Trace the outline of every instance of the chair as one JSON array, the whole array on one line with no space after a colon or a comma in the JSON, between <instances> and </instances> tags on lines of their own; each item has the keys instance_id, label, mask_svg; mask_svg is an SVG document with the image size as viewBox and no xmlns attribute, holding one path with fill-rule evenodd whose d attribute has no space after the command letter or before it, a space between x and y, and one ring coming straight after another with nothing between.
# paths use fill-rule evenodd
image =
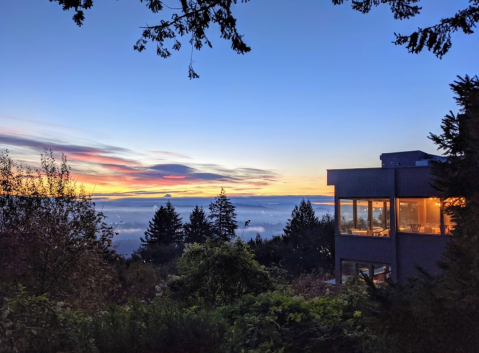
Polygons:
<instances>
[{"instance_id":1,"label":"chair","mask_svg":"<svg viewBox=\"0 0 479 353\"><path fill-rule=\"evenodd\" d=\"M373 236L373 230L367 230L366 235L367 236Z\"/></svg>"}]
</instances>

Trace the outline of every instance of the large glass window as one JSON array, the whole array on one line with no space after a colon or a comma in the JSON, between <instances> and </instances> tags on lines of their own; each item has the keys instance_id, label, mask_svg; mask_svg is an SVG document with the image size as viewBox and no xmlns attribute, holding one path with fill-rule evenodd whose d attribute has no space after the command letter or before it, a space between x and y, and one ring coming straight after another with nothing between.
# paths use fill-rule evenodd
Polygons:
<instances>
[{"instance_id":1,"label":"large glass window","mask_svg":"<svg viewBox=\"0 0 479 353\"><path fill-rule=\"evenodd\" d=\"M441 211L441 202L439 198L401 198L399 201L399 207L398 211L399 215L398 224L398 228L400 232L432 234L441 235L440 225Z\"/></svg>"},{"instance_id":2,"label":"large glass window","mask_svg":"<svg viewBox=\"0 0 479 353\"><path fill-rule=\"evenodd\" d=\"M361 231L366 231L370 229L369 218L369 202L366 200L357 200L356 203L356 213L357 217L356 228L357 229Z\"/></svg>"},{"instance_id":3,"label":"large glass window","mask_svg":"<svg viewBox=\"0 0 479 353\"><path fill-rule=\"evenodd\" d=\"M340 230L340 234L345 235L368 236L376 236L385 237L389 236L390 208L389 201L386 199L340 199L340 205L339 209L340 215L340 222L339 226Z\"/></svg>"},{"instance_id":4,"label":"large glass window","mask_svg":"<svg viewBox=\"0 0 479 353\"><path fill-rule=\"evenodd\" d=\"M375 283L383 282L390 277L391 271L391 266L388 264L370 263L364 262L360 262L348 260L341 260L341 282L344 283L348 278L353 277L360 277L361 275L372 276Z\"/></svg>"},{"instance_id":5,"label":"large glass window","mask_svg":"<svg viewBox=\"0 0 479 353\"><path fill-rule=\"evenodd\" d=\"M340 226L339 224L340 230L340 234L351 234L351 229L355 229L354 218L354 206L353 208L354 201L352 200L341 199L340 202Z\"/></svg>"}]
</instances>

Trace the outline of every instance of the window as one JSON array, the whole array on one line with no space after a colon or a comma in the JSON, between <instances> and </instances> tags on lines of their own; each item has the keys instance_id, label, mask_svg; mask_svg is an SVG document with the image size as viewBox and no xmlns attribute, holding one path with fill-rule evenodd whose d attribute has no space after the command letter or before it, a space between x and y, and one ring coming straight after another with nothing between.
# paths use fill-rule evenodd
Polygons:
<instances>
[{"instance_id":1,"label":"window","mask_svg":"<svg viewBox=\"0 0 479 353\"><path fill-rule=\"evenodd\" d=\"M388 199L340 199L339 212L339 221L340 219L339 227L340 234L345 235L372 236L389 237L390 219L390 205Z\"/></svg>"},{"instance_id":2,"label":"window","mask_svg":"<svg viewBox=\"0 0 479 353\"><path fill-rule=\"evenodd\" d=\"M391 266L388 264L371 263L365 262L361 262L349 260L341 260L341 282L344 283L348 278L353 277L359 277L362 275L372 276L375 283L378 283L386 281L386 279L390 277L391 271Z\"/></svg>"},{"instance_id":3,"label":"window","mask_svg":"<svg viewBox=\"0 0 479 353\"><path fill-rule=\"evenodd\" d=\"M340 234L351 234L351 229L355 229L354 216L354 206L353 208L354 201L352 200L341 199L340 202Z\"/></svg>"},{"instance_id":4,"label":"window","mask_svg":"<svg viewBox=\"0 0 479 353\"><path fill-rule=\"evenodd\" d=\"M415 233L432 234L441 235L441 230L440 226L441 222L441 202L439 198L430 197L432 198L403 198L399 199L399 207L398 211L399 215L398 224L398 229L400 232Z\"/></svg>"}]
</instances>

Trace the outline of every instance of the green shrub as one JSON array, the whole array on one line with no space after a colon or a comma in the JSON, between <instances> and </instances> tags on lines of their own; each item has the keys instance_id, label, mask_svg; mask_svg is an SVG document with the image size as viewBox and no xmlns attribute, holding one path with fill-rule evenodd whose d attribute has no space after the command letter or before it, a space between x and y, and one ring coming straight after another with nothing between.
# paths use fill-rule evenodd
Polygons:
<instances>
[{"instance_id":1,"label":"green shrub","mask_svg":"<svg viewBox=\"0 0 479 353\"><path fill-rule=\"evenodd\" d=\"M58 352L96 352L93 341L89 337L89 319L81 312L71 310L61 302L54 303L44 296L30 296L22 286L16 292L14 297L5 298L3 304L0 308L0 353L21 352L53 353Z\"/></svg>"},{"instance_id":2,"label":"green shrub","mask_svg":"<svg viewBox=\"0 0 479 353\"><path fill-rule=\"evenodd\" d=\"M310 300L274 292L262 294L256 297L250 296L244 297L234 305L218 309L231 325L228 337L228 352L237 352L260 353L279 352L283 353L306 352L361 352L364 345L371 337L369 330L364 326L362 312L352 308L346 297L338 296L332 296L322 297Z\"/></svg>"},{"instance_id":3,"label":"green shrub","mask_svg":"<svg viewBox=\"0 0 479 353\"><path fill-rule=\"evenodd\" d=\"M194 244L188 248L183 257L178 260L178 268L180 277L174 284L174 289L186 299L195 302L205 303L209 305L218 306L231 304L246 294L252 294L256 295L272 289L273 285L269 272L255 260L252 251L243 241L239 240L233 243L208 240L205 244Z\"/></svg>"},{"instance_id":4,"label":"green shrub","mask_svg":"<svg viewBox=\"0 0 479 353\"><path fill-rule=\"evenodd\" d=\"M193 353L208 352L222 352L222 348L226 326L223 320L218 316L195 307L182 307L179 303L166 299L157 298L150 303L145 304L135 300L124 306L114 306L94 319L94 335L96 344L100 352L111 352L128 353L133 352L142 353L157 352L168 353L189 352Z\"/></svg>"}]
</instances>

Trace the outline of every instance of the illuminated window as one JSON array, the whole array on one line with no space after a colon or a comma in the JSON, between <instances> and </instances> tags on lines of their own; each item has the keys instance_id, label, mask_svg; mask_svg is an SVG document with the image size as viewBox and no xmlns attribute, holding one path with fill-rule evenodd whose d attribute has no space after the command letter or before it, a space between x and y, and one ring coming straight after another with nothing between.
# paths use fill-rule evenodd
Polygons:
<instances>
[{"instance_id":1,"label":"illuminated window","mask_svg":"<svg viewBox=\"0 0 479 353\"><path fill-rule=\"evenodd\" d=\"M368 236L372 236L389 237L390 207L388 199L362 199L358 200L348 199L340 199L339 212L339 221L340 234L345 235Z\"/></svg>"},{"instance_id":2,"label":"illuminated window","mask_svg":"<svg viewBox=\"0 0 479 353\"><path fill-rule=\"evenodd\" d=\"M340 199L340 204L340 233L343 234L351 234L351 229L355 229L354 217L354 213L353 200Z\"/></svg>"},{"instance_id":3,"label":"illuminated window","mask_svg":"<svg viewBox=\"0 0 479 353\"><path fill-rule=\"evenodd\" d=\"M433 234L440 235L441 233L440 223L441 211L441 203L440 199L431 197L432 198L403 198L399 199L399 207L398 211L399 215L398 224L398 230L401 232L414 233Z\"/></svg>"}]
</instances>

